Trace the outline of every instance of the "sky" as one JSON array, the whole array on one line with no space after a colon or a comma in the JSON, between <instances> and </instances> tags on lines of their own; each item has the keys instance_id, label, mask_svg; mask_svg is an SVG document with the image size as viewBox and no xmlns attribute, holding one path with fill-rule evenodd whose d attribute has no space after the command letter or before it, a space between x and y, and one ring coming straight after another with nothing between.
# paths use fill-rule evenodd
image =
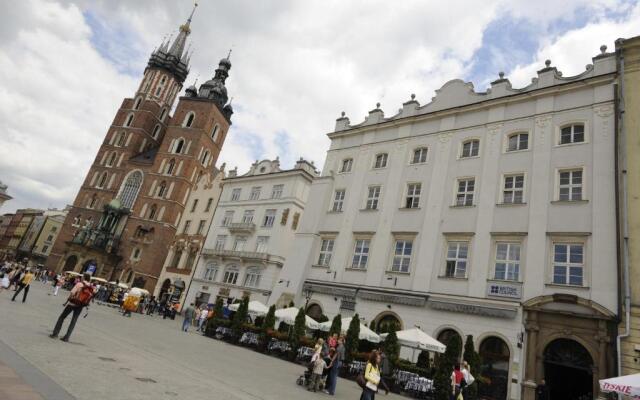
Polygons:
<instances>
[{"instance_id":1,"label":"sky","mask_svg":"<svg viewBox=\"0 0 640 400\"><path fill-rule=\"evenodd\" d=\"M384 0L199 0L190 37L193 51L190 74L184 86L211 78L219 61L232 48L232 68L226 85L234 106L233 124L218 162L245 173L254 160L280 157L282 168L289 168L302 156L321 168L329 145L328 134L343 110L355 125L379 102L386 115L393 115L413 93L421 104L427 104L446 81L458 78L473 82L476 91L484 91L502 70L516 88L526 86L548 58L566 77L581 73L604 44L612 52L616 38L640 35L640 5L639 1L577 0L390 1ZM193 0L59 0L0 0L0 178L13 198L0 208L2 214L21 208L60 208L72 202L123 99L134 95L151 52L186 20L193 6Z\"/></svg>"}]
</instances>

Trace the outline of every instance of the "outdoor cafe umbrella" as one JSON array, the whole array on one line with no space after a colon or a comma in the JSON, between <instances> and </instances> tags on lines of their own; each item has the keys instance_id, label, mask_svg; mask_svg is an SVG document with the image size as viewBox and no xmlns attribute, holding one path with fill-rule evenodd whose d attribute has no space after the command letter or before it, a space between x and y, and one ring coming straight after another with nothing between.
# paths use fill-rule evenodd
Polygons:
<instances>
[{"instance_id":1,"label":"outdoor cafe umbrella","mask_svg":"<svg viewBox=\"0 0 640 400\"><path fill-rule=\"evenodd\" d=\"M631 375L599 380L600 388L603 392L615 392L627 396L627 398L636 399L640 399L640 374L635 374Z\"/></svg>"},{"instance_id":2,"label":"outdoor cafe umbrella","mask_svg":"<svg viewBox=\"0 0 640 400\"><path fill-rule=\"evenodd\" d=\"M395 332L400 345L414 349L432 351L440 353L444 353L446 350L446 346L418 328L413 328ZM384 338L389 334L382 334L381 337Z\"/></svg>"},{"instance_id":3,"label":"outdoor cafe umbrella","mask_svg":"<svg viewBox=\"0 0 640 400\"><path fill-rule=\"evenodd\" d=\"M258 316L265 315L268 311L268 307L260 302L258 301L250 301L248 304L248 313ZM241 303L235 303L228 306L229 310L236 312L238 310Z\"/></svg>"},{"instance_id":4,"label":"outdoor cafe umbrella","mask_svg":"<svg viewBox=\"0 0 640 400\"><path fill-rule=\"evenodd\" d=\"M373 343L378 343L381 341L381 337L363 324L361 322L360 325L359 340L366 340ZM348 317L349 318L341 318L341 333L346 334L347 330L350 325L352 318ZM327 321L318 325L321 327L319 329L323 331L328 332L332 324L332 321Z\"/></svg>"},{"instance_id":5,"label":"outdoor cafe umbrella","mask_svg":"<svg viewBox=\"0 0 640 400\"><path fill-rule=\"evenodd\" d=\"M279 321L289 325L295 325L295 319L298 313L298 308L292 307L280 309L275 311L275 318ZM310 317L305 314L305 323L306 327L310 329L315 330L319 329L319 323Z\"/></svg>"}]
</instances>

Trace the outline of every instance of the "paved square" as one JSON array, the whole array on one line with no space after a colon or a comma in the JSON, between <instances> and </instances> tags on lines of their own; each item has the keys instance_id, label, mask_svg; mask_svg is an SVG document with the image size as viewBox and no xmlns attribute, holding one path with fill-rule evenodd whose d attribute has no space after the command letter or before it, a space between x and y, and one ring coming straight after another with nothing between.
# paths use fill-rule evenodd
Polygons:
<instances>
[{"instance_id":1,"label":"paved square","mask_svg":"<svg viewBox=\"0 0 640 400\"><path fill-rule=\"evenodd\" d=\"M88 318L80 318L69 344L48 338L68 292L61 292L59 297L48 296L51 287L34 282L26 304L10 302L10 292L0 292L0 309L2 321L0 325L0 340L78 400L111 399L234 399L330 398L357 399L361 393L355 382L344 380L338 382L337 394L334 398L321 393L311 394L295 384L295 380L303 371L303 367L243 348L234 346L193 333L182 333L179 328L180 321L136 315L131 318L122 317L115 309L96 305L90 307ZM42 393L45 399L53 399L49 393ZM0 362L7 362L0 351ZM399 396L389 395L388 399L399 399Z\"/></svg>"}]
</instances>

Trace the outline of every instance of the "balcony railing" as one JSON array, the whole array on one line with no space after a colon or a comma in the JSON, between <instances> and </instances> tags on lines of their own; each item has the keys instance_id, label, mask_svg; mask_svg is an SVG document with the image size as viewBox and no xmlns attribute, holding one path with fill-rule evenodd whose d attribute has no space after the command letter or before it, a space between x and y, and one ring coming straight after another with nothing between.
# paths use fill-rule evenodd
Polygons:
<instances>
[{"instance_id":1,"label":"balcony railing","mask_svg":"<svg viewBox=\"0 0 640 400\"><path fill-rule=\"evenodd\" d=\"M121 237L112 235L111 233L92 229L82 228L70 242L90 248L103 251L112 254L116 254L119 246L120 238Z\"/></svg>"},{"instance_id":2,"label":"balcony railing","mask_svg":"<svg viewBox=\"0 0 640 400\"><path fill-rule=\"evenodd\" d=\"M238 223L230 223L228 226L229 231L234 232L241 232L250 233L254 231L255 231L256 225L252 222L240 222Z\"/></svg>"}]
</instances>

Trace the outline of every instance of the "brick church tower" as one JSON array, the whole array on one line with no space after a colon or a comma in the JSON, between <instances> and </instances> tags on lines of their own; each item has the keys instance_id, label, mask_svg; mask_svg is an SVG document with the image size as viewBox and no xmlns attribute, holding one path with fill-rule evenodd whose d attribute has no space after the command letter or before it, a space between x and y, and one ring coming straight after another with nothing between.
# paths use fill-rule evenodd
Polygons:
<instances>
[{"instance_id":1,"label":"brick church tower","mask_svg":"<svg viewBox=\"0 0 640 400\"><path fill-rule=\"evenodd\" d=\"M141 83L133 98L124 99L87 174L47 261L47 268L62 271L92 272L96 276L154 290L179 220L185 208L192 188L204 173L214 168L228 131L233 111L229 103L225 83L232 65L227 57L221 60L213 78L197 88L193 86L186 89L184 97L179 97L173 117L169 114L188 74L190 54L185 50L193 12L173 42L165 41L151 55Z\"/></svg>"}]
</instances>

